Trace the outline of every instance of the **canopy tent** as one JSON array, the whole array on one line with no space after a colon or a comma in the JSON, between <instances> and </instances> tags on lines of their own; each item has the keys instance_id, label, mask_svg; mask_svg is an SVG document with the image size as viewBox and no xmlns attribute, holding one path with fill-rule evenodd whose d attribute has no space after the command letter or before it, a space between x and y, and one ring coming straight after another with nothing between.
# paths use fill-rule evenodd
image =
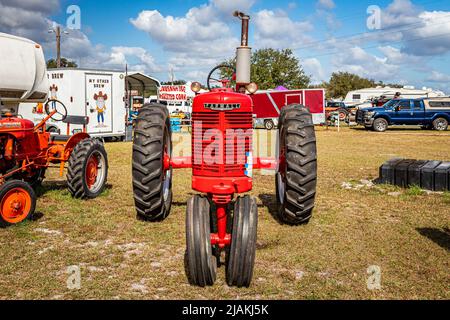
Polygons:
<instances>
[{"instance_id":1,"label":"canopy tent","mask_svg":"<svg viewBox=\"0 0 450 320\"><path fill-rule=\"evenodd\" d=\"M156 93L161 85L158 79L145 75L141 73L132 73L127 75L126 80L126 88L128 91L132 91L136 90L136 91L140 92L141 95L144 95L144 92L149 91L156 91Z\"/></svg>"}]
</instances>

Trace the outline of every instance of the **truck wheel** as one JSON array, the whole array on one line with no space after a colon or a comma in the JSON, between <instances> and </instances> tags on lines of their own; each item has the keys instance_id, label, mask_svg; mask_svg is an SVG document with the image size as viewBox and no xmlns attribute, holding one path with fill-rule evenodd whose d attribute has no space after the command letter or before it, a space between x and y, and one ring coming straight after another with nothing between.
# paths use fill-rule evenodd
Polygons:
<instances>
[{"instance_id":1,"label":"truck wheel","mask_svg":"<svg viewBox=\"0 0 450 320\"><path fill-rule=\"evenodd\" d=\"M237 199L235 203L233 219L231 246L227 253L226 275L228 286L249 287L252 279L256 252L257 230L258 213L256 199L250 196L244 196Z\"/></svg>"},{"instance_id":2,"label":"truck wheel","mask_svg":"<svg viewBox=\"0 0 450 320\"><path fill-rule=\"evenodd\" d=\"M138 218L148 221L162 221L169 215L171 207L172 197L172 169L165 170L164 161L170 160L172 149L171 130L168 110L164 105L152 104L144 107L140 110L135 122L135 132L133 146L132 171L133 179L133 190L136 210Z\"/></svg>"},{"instance_id":3,"label":"truck wheel","mask_svg":"<svg viewBox=\"0 0 450 320\"><path fill-rule=\"evenodd\" d=\"M438 118L433 121L433 128L438 131L444 131L448 129L448 121L444 118Z\"/></svg>"},{"instance_id":4,"label":"truck wheel","mask_svg":"<svg viewBox=\"0 0 450 320\"><path fill-rule=\"evenodd\" d=\"M27 219L31 218L34 212L36 204L36 196L34 191L30 185L23 181L17 180L11 180L0 186L0 227L4 228L11 225L17 224Z\"/></svg>"},{"instance_id":5,"label":"truck wheel","mask_svg":"<svg viewBox=\"0 0 450 320\"><path fill-rule=\"evenodd\" d=\"M103 143L97 139L93 138L89 138L78 143L72 152L69 161L67 179L68 187L70 192L74 198L89 199L95 198L101 194L106 186L108 171L108 164L107 155Z\"/></svg>"},{"instance_id":6,"label":"truck wheel","mask_svg":"<svg viewBox=\"0 0 450 320\"><path fill-rule=\"evenodd\" d=\"M188 200L186 214L186 254L185 264L188 281L192 285L203 287L213 285L216 279L217 266L217 262L216 258L213 254L210 235L211 235L210 226L210 205L208 199L201 196L197 195Z\"/></svg>"},{"instance_id":7,"label":"truck wheel","mask_svg":"<svg viewBox=\"0 0 450 320\"><path fill-rule=\"evenodd\" d=\"M377 120L376 118L373 124L373 130L377 132L384 132L387 130L388 126L388 121L383 118L378 118Z\"/></svg>"},{"instance_id":8,"label":"truck wheel","mask_svg":"<svg viewBox=\"0 0 450 320\"><path fill-rule=\"evenodd\" d=\"M317 176L317 156L315 132L311 114L306 107L298 105L291 105L283 109L280 116L279 149L279 168L276 176L277 196L279 208L278 216L281 221L288 224L295 225L307 223L311 218L314 206L316 190Z\"/></svg>"},{"instance_id":9,"label":"truck wheel","mask_svg":"<svg viewBox=\"0 0 450 320\"><path fill-rule=\"evenodd\" d=\"M266 120L264 123L265 128L268 130L272 130L274 127L274 122L271 120Z\"/></svg>"}]
</instances>

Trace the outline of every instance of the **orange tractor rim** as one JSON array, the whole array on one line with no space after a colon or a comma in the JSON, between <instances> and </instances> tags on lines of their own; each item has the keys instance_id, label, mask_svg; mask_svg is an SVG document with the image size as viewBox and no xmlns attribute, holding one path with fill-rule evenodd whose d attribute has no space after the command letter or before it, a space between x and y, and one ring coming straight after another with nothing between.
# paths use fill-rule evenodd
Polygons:
<instances>
[{"instance_id":1,"label":"orange tractor rim","mask_svg":"<svg viewBox=\"0 0 450 320\"><path fill-rule=\"evenodd\" d=\"M98 171L99 161L96 155L91 155L89 159L88 160L86 170L86 179L88 188L91 189L95 184L97 179L98 173Z\"/></svg>"},{"instance_id":2,"label":"orange tractor rim","mask_svg":"<svg viewBox=\"0 0 450 320\"><path fill-rule=\"evenodd\" d=\"M1 215L3 219L7 222L12 224L16 224L21 222L26 219L31 209L32 201L30 194L25 190L21 188L14 188L6 193L1 202Z\"/></svg>"}]
</instances>

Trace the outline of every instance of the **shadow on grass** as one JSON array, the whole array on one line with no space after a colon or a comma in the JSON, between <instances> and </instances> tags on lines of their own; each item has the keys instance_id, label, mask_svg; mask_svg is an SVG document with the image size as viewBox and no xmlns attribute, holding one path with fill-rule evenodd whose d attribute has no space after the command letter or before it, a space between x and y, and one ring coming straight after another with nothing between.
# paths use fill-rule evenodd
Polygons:
<instances>
[{"instance_id":1,"label":"shadow on grass","mask_svg":"<svg viewBox=\"0 0 450 320\"><path fill-rule=\"evenodd\" d=\"M428 238L440 246L448 251L450 251L450 229L444 228L445 229L431 228L417 228L416 230L423 236L427 237Z\"/></svg>"},{"instance_id":2,"label":"shadow on grass","mask_svg":"<svg viewBox=\"0 0 450 320\"><path fill-rule=\"evenodd\" d=\"M262 193L264 194L259 194L258 197L261 201L263 205L263 206L267 208L270 214L277 223L281 225L285 225L278 217L278 206L276 196L275 194L270 194Z\"/></svg>"},{"instance_id":3,"label":"shadow on grass","mask_svg":"<svg viewBox=\"0 0 450 320\"><path fill-rule=\"evenodd\" d=\"M60 191L65 190L69 187L67 187L67 183L64 179L64 181L60 180L61 181L44 181L41 186L40 186L36 188L36 193L38 197L40 197L51 191ZM111 190L113 188L112 184L107 183L103 192Z\"/></svg>"}]
</instances>

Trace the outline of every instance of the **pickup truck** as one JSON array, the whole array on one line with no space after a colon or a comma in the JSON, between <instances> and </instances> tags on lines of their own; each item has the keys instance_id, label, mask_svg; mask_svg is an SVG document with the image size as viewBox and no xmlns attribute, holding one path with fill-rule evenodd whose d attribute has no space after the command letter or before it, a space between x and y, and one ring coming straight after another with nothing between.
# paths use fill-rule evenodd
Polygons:
<instances>
[{"instance_id":1,"label":"pickup truck","mask_svg":"<svg viewBox=\"0 0 450 320\"><path fill-rule=\"evenodd\" d=\"M440 131L444 131L448 129L450 118L450 98L423 98L421 99L397 99L389 101L381 107L364 108L357 110L356 119L357 123L377 132L383 132L387 130L390 125L418 125L425 129L434 129Z\"/></svg>"}]
</instances>

